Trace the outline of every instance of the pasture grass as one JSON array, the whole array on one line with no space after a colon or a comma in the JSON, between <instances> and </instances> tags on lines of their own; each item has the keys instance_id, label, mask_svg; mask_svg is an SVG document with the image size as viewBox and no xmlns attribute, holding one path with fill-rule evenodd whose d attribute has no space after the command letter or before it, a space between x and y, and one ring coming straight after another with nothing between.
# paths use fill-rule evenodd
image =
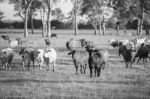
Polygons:
<instances>
[{"instance_id":1,"label":"pasture grass","mask_svg":"<svg viewBox=\"0 0 150 99\"><path fill-rule=\"evenodd\" d=\"M55 72L47 71L44 65L42 71L39 70L37 63L35 64L37 68L33 69L31 66L29 72L28 70L22 71L21 61L21 57L18 53L21 47L15 49L15 55L13 60L12 67L11 71L6 71L1 68L0 75L0 99L150 99L150 63L149 59L145 66L142 62L139 64L133 64L133 68L126 68L122 57L119 57L117 53L117 49L113 49L109 44L109 39L131 39L137 37L134 35L124 35L121 31L121 34L117 36L113 30L109 30L107 36L98 36L92 35L93 31L87 30L79 31L84 33L76 36L68 33L73 31L62 30L57 30L52 32L58 34L58 38L51 38L51 46L56 49L58 55ZM75 75L75 68L72 61L71 56L66 55L70 52L66 49L66 42L71 38L77 39L84 38L93 41L96 47L100 48L107 49L110 55L105 69L101 73L101 77L97 77L89 78L89 69L86 70L86 74L80 75L82 74ZM41 37L40 31L36 31L37 33L32 35L30 34L28 38L23 38L23 34L16 30L17 31L6 30L11 33L6 33L13 39L20 37L24 40L31 40L36 41L38 48L42 48L46 47L44 40L47 37ZM7 41L0 39L1 45L0 43L0 48L10 47ZM128 31L128 33L134 32L136 31ZM84 34L88 32L88 35ZM2 36L4 33L1 33Z\"/></svg>"}]
</instances>

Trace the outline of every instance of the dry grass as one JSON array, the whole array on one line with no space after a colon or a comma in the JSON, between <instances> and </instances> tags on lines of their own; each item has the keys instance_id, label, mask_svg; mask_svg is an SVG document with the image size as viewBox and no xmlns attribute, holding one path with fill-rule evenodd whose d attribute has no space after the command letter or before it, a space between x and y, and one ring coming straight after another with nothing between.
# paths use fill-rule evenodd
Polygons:
<instances>
[{"instance_id":1,"label":"dry grass","mask_svg":"<svg viewBox=\"0 0 150 99\"><path fill-rule=\"evenodd\" d=\"M108 45L108 40L112 38L121 39L128 39L133 38L136 36L124 35L117 36L115 35L111 35L111 30L109 32L110 34L105 36L86 35L84 34L76 36L68 34L68 31L63 31L53 31L56 33L58 32L58 38L51 39L52 45L56 50L58 54L58 58L57 60L55 72L50 71L48 72L46 71L46 67L43 66L43 70L40 71L36 63L36 67L33 71L32 66L29 71L22 71L21 62L21 58L18 54L18 48L14 49L16 53L13 61L12 70L10 71L0 70L0 99L150 99L150 60L144 65L142 62L138 65L134 63L133 68L126 69L122 57L119 57L117 53L117 49L113 49ZM76 38L74 39L84 38L90 40L92 40L97 47L107 49L110 54L109 60L104 71L103 69L100 77L96 77L90 78L89 75L89 69L87 68L85 76L80 74L75 75L75 69L71 57L67 55L68 51L65 45L67 40L71 38ZM22 39L27 40L33 40L37 41L39 47L44 47L46 46L43 38L38 34L28 36L30 37ZM0 43L0 48L9 47L8 43L1 39L0 38L1 45ZM22 37L22 34L7 33L12 38ZM86 32L90 33L92 31L81 31L86 33ZM63 34L60 33L63 32ZM67 32L67 34L64 33Z\"/></svg>"}]
</instances>

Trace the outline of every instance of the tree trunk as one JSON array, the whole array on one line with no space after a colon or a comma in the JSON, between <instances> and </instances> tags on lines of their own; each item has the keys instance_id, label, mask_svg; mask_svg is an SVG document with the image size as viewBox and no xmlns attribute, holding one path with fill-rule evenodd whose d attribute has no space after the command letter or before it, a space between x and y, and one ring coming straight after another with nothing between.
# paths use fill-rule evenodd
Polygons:
<instances>
[{"instance_id":1,"label":"tree trunk","mask_svg":"<svg viewBox=\"0 0 150 99\"><path fill-rule=\"evenodd\" d=\"M43 21L42 24L42 36L45 37L47 32L47 29L46 22Z\"/></svg>"},{"instance_id":2,"label":"tree trunk","mask_svg":"<svg viewBox=\"0 0 150 99\"><path fill-rule=\"evenodd\" d=\"M142 19L138 18L138 22L137 31L137 35L141 34L140 33L140 26L141 20Z\"/></svg>"},{"instance_id":3,"label":"tree trunk","mask_svg":"<svg viewBox=\"0 0 150 99\"><path fill-rule=\"evenodd\" d=\"M28 8L25 12L24 27L24 37L28 37L28 29L27 31L28 25L27 26L28 20Z\"/></svg>"},{"instance_id":4,"label":"tree trunk","mask_svg":"<svg viewBox=\"0 0 150 99\"><path fill-rule=\"evenodd\" d=\"M78 22L77 17L77 4L78 4L77 0L75 0L75 35L78 35L78 23L77 20Z\"/></svg>"},{"instance_id":5,"label":"tree trunk","mask_svg":"<svg viewBox=\"0 0 150 99\"><path fill-rule=\"evenodd\" d=\"M116 24L117 35L119 35L120 26L120 22L118 21Z\"/></svg>"},{"instance_id":6,"label":"tree trunk","mask_svg":"<svg viewBox=\"0 0 150 99\"><path fill-rule=\"evenodd\" d=\"M149 31L149 25L147 21L146 20L146 25L145 29L146 35L149 35L150 34Z\"/></svg>"},{"instance_id":7,"label":"tree trunk","mask_svg":"<svg viewBox=\"0 0 150 99\"><path fill-rule=\"evenodd\" d=\"M99 34L102 35L102 25L100 20L99 23Z\"/></svg>"},{"instance_id":8,"label":"tree trunk","mask_svg":"<svg viewBox=\"0 0 150 99\"><path fill-rule=\"evenodd\" d=\"M142 12L140 24L140 32L139 32L141 36L142 34L143 27L144 15L144 6L142 9Z\"/></svg>"},{"instance_id":9,"label":"tree trunk","mask_svg":"<svg viewBox=\"0 0 150 99\"><path fill-rule=\"evenodd\" d=\"M105 35L106 34L105 23L104 21L102 24L103 35Z\"/></svg>"},{"instance_id":10,"label":"tree trunk","mask_svg":"<svg viewBox=\"0 0 150 99\"><path fill-rule=\"evenodd\" d=\"M41 18L42 22L42 36L45 37L46 35L47 30L46 25L46 20L45 22L46 17L44 16L46 16L46 12L45 9L40 9Z\"/></svg>"},{"instance_id":11,"label":"tree trunk","mask_svg":"<svg viewBox=\"0 0 150 99\"><path fill-rule=\"evenodd\" d=\"M98 34L97 30L97 26L93 24L92 24L94 28L94 34L97 35Z\"/></svg>"},{"instance_id":12,"label":"tree trunk","mask_svg":"<svg viewBox=\"0 0 150 99\"><path fill-rule=\"evenodd\" d=\"M126 23L124 23L124 34L128 33L127 32Z\"/></svg>"},{"instance_id":13,"label":"tree trunk","mask_svg":"<svg viewBox=\"0 0 150 99\"><path fill-rule=\"evenodd\" d=\"M51 36L51 10L49 8L48 12L47 21L47 37Z\"/></svg>"},{"instance_id":14,"label":"tree trunk","mask_svg":"<svg viewBox=\"0 0 150 99\"><path fill-rule=\"evenodd\" d=\"M75 14L75 35L78 35L78 25L77 20L77 16Z\"/></svg>"},{"instance_id":15,"label":"tree trunk","mask_svg":"<svg viewBox=\"0 0 150 99\"><path fill-rule=\"evenodd\" d=\"M34 30L33 17L33 12L31 10L31 30L32 34L34 34Z\"/></svg>"},{"instance_id":16,"label":"tree trunk","mask_svg":"<svg viewBox=\"0 0 150 99\"><path fill-rule=\"evenodd\" d=\"M119 35L119 28L120 28L118 24L117 26L117 35Z\"/></svg>"}]
</instances>

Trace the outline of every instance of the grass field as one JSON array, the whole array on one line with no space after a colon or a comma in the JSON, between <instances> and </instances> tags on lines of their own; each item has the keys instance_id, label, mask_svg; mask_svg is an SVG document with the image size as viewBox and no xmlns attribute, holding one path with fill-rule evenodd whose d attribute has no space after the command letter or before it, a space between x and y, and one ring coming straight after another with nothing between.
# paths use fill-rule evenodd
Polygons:
<instances>
[{"instance_id":1,"label":"grass field","mask_svg":"<svg viewBox=\"0 0 150 99\"><path fill-rule=\"evenodd\" d=\"M133 64L133 68L126 69L122 57L119 57L117 53L117 49L113 49L108 43L108 40L113 38L118 39L131 39L137 37L130 35L124 35L121 30L121 35L117 36L114 31L109 30L107 36L98 36L92 35L92 31L86 31L88 30L79 31L83 34L76 36L71 34L70 31L62 30L58 30L52 32L58 34L58 38L52 38L51 40L52 44L50 45L56 49L58 55L55 72L49 71L48 73L44 65L42 71L40 71L36 63L36 67L33 71L32 66L28 72L28 70L22 71L21 61L21 57L18 53L18 48L14 49L15 55L12 63L12 67L11 71L2 70L2 67L0 67L1 71L0 72L0 99L150 99L150 60L146 63L141 62L137 65L136 63ZM110 55L106 67L102 72L100 77L96 77L90 78L89 69L86 70L86 74L80 75L82 74L75 75L75 68L72 61L71 56L66 55L70 52L66 49L66 41L72 38L76 39L83 38L92 40L97 47L107 49ZM39 31L33 35L29 35L27 38L23 38L23 34L19 31L13 30L15 31L7 30L7 32L0 31L2 36L5 33L13 39L20 37L24 40L32 40L36 41L39 47L46 47L44 40L46 38L42 38ZM9 47L9 43L0 38L0 48ZM137 31L130 31L127 33L132 33Z\"/></svg>"}]
</instances>

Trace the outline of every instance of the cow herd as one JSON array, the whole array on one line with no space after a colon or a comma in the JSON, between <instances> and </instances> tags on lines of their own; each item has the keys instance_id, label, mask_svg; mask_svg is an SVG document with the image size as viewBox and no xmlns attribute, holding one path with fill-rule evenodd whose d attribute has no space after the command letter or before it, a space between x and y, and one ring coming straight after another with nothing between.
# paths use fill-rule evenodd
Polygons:
<instances>
[{"instance_id":1,"label":"cow herd","mask_svg":"<svg viewBox=\"0 0 150 99\"><path fill-rule=\"evenodd\" d=\"M93 41L91 41L84 39L79 39L77 40L72 38L66 42L66 47L69 51L68 55L71 56L76 70L76 74L78 74L78 69L80 69L81 74L85 74L86 73L86 69L89 68L90 73L90 77L92 77L94 72L95 76L99 77L101 73L101 70L104 69L109 57L109 53L106 49L102 49L95 46ZM55 71L55 67L57 58L57 53L55 49L51 47L51 43L49 39L45 39L45 43L46 47L44 48L35 48L31 45L34 45L29 41L27 42L27 46L20 49L19 52L20 57L21 55L22 65L22 69L25 70L25 65L27 65L29 71L29 69L32 62L33 66L33 70L35 68L35 64L33 63L37 62L38 64L39 69L42 70L42 65L45 63L47 67L47 71L48 70L52 69L52 71ZM131 67L137 57L138 59L138 63L142 58L145 63L149 57L150 60L150 40L145 37L146 38L138 38L130 40L117 40L113 39L109 40L109 44L114 48L118 47L118 51L119 57L121 54L123 58L126 65L126 68ZM10 44L11 48L6 48L0 49L0 57L1 63L3 68L7 70L11 70L11 63L13 59L14 53L13 49L18 46L22 44L23 42L21 38L17 38L14 40L10 40L10 37L7 35L2 35L1 37ZM52 35L56 37L58 36L56 35Z\"/></svg>"},{"instance_id":2,"label":"cow herd","mask_svg":"<svg viewBox=\"0 0 150 99\"><path fill-rule=\"evenodd\" d=\"M137 38L129 40L113 40L115 39L110 40L110 44L113 48L118 47L118 50L119 56L122 55L124 59L125 65L126 63L126 68L130 67L129 66L129 64L131 68L132 66L132 65L135 61L137 57L138 59L137 63L139 63L140 60L143 59L143 63L144 63L148 60L146 59L150 59L150 40L148 38L144 37L139 37L141 38Z\"/></svg>"}]
</instances>

